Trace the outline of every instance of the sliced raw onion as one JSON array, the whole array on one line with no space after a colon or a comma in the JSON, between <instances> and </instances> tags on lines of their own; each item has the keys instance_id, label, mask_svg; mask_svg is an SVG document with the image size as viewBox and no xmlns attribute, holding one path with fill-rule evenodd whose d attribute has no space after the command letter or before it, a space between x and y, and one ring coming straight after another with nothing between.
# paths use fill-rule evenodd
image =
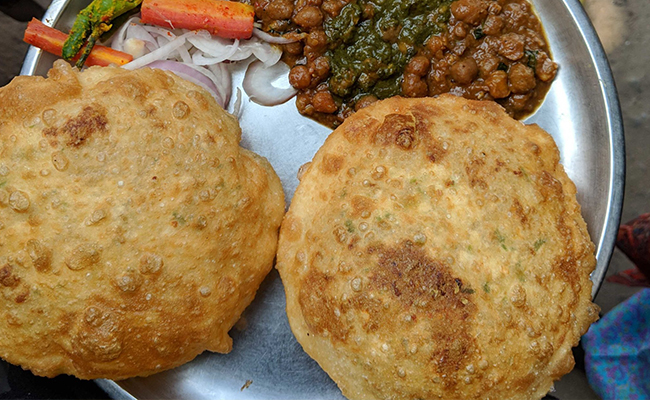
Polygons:
<instances>
[{"instance_id":1,"label":"sliced raw onion","mask_svg":"<svg viewBox=\"0 0 650 400\"><path fill-rule=\"evenodd\" d=\"M266 106L271 106L280 104L286 102L296 94L297 90L290 86L286 88L275 87L272 83L282 76L288 76L289 68L285 63L281 62L277 63L272 66L266 66L260 61L256 60L249 65L243 80L243 88L253 102Z\"/></svg>"},{"instance_id":2,"label":"sliced raw onion","mask_svg":"<svg viewBox=\"0 0 650 400\"><path fill-rule=\"evenodd\" d=\"M240 45L237 53L229 59L234 61L246 59L252 54L254 54L256 58L263 62L267 66L271 66L278 62L281 58L282 52L279 48L256 38L252 38L249 40L243 41Z\"/></svg>"},{"instance_id":3,"label":"sliced raw onion","mask_svg":"<svg viewBox=\"0 0 650 400\"><path fill-rule=\"evenodd\" d=\"M161 69L170 71L182 78L190 81L206 89L215 99L220 106L226 109L227 105L227 100L224 94L224 81L230 82L230 76L222 76L218 78L207 69L200 67L196 67L180 62L168 60L157 60L147 65L147 67Z\"/></svg>"},{"instance_id":4,"label":"sliced raw onion","mask_svg":"<svg viewBox=\"0 0 650 400\"><path fill-rule=\"evenodd\" d=\"M242 101L242 96L241 89L237 86L236 91L235 102L233 106L233 111L232 113L238 120L241 116L242 108L241 109Z\"/></svg>"},{"instance_id":5,"label":"sliced raw onion","mask_svg":"<svg viewBox=\"0 0 650 400\"><path fill-rule=\"evenodd\" d=\"M176 38L177 35L171 31L167 29L160 27L149 25L139 25L141 26L145 29L151 34L160 36L168 38L168 40L172 40Z\"/></svg>"},{"instance_id":6,"label":"sliced raw onion","mask_svg":"<svg viewBox=\"0 0 650 400\"><path fill-rule=\"evenodd\" d=\"M133 17L128 19L126 23L118 30L112 39L111 44L111 48L119 51L123 51L123 45L127 35L127 31L130 26L136 24L136 22L139 22L139 17Z\"/></svg>"},{"instance_id":7,"label":"sliced raw onion","mask_svg":"<svg viewBox=\"0 0 650 400\"><path fill-rule=\"evenodd\" d=\"M253 31L253 35L258 38L266 42L276 44L287 44L292 43L298 41L298 39L294 39L286 38L282 36L275 36L261 30L262 29L254 28Z\"/></svg>"},{"instance_id":8,"label":"sliced raw onion","mask_svg":"<svg viewBox=\"0 0 650 400\"><path fill-rule=\"evenodd\" d=\"M215 82L221 82L223 85L217 85L218 89L222 89L221 96L225 99L224 103L228 106L232 89L232 76L227 64L221 63L212 65L207 66L208 70L213 74ZM195 68L199 69L203 69L204 67L197 66L191 65Z\"/></svg>"},{"instance_id":9,"label":"sliced raw onion","mask_svg":"<svg viewBox=\"0 0 650 400\"><path fill-rule=\"evenodd\" d=\"M185 44L177 49L177 51L180 56L181 60L185 63L190 64L192 63L192 59L189 50L192 46L190 43L186 42Z\"/></svg>"},{"instance_id":10,"label":"sliced raw onion","mask_svg":"<svg viewBox=\"0 0 650 400\"><path fill-rule=\"evenodd\" d=\"M154 46L153 48L147 47L152 50L158 47L155 38L148 32L144 26L132 23L127 30L127 37L130 39L137 39L141 40L145 42L149 45Z\"/></svg>"},{"instance_id":11,"label":"sliced raw onion","mask_svg":"<svg viewBox=\"0 0 650 400\"><path fill-rule=\"evenodd\" d=\"M168 43L149 53L126 64L121 67L123 68L133 70L148 65L154 61L166 59L171 54L184 44L188 37L197 35L195 32L188 32L176 38Z\"/></svg>"},{"instance_id":12,"label":"sliced raw onion","mask_svg":"<svg viewBox=\"0 0 650 400\"><path fill-rule=\"evenodd\" d=\"M221 57L227 55L233 55L239 45L239 40L234 40L234 42L230 40L217 37L213 37L206 31L198 31L202 33L190 39L190 41L196 48L208 56L215 57Z\"/></svg>"}]
</instances>

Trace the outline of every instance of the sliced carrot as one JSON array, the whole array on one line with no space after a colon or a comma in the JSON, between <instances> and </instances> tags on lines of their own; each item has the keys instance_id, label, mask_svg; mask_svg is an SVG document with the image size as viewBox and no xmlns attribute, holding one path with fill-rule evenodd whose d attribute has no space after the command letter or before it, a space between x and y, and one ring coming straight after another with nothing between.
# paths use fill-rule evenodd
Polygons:
<instances>
[{"instance_id":1,"label":"sliced carrot","mask_svg":"<svg viewBox=\"0 0 650 400\"><path fill-rule=\"evenodd\" d=\"M248 39L252 36L254 17L254 10L251 5L227 0L144 0L141 7L141 22L169 28L180 28L192 30L204 29L217 36L234 39Z\"/></svg>"},{"instance_id":2,"label":"sliced carrot","mask_svg":"<svg viewBox=\"0 0 650 400\"><path fill-rule=\"evenodd\" d=\"M68 36L64 33L46 25L34 18L28 24L23 40L29 44L42 49L47 52L61 56L63 45ZM107 66L111 64L123 65L133 60L133 57L129 54L100 45L95 45L84 65L91 66L97 65L102 66Z\"/></svg>"}]
</instances>

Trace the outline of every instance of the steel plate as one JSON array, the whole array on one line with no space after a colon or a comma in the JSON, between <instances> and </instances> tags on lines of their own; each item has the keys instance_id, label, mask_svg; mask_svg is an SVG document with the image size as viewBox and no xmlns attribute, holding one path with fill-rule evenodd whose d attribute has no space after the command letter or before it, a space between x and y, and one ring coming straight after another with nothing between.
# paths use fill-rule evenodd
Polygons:
<instances>
[{"instance_id":1,"label":"steel plate","mask_svg":"<svg viewBox=\"0 0 650 400\"><path fill-rule=\"evenodd\" d=\"M566 171L577 186L579 202L591 236L597 247L597 266L593 274L594 296L604 277L613 249L621 212L624 180L624 144L622 122L615 86L607 60L593 27L578 0L532 0L545 27L555 61L560 65L559 72L543 104L526 122L538 124L556 139ZM279 275L274 270L264 282L254 302L244 313L246 329L233 329L231 333L234 341L233 351L226 355L204 353L184 366L146 378L137 378L116 382L100 380L98 384L114 398L201 399L344 399L337 387L312 359L306 355L291 333L285 313L285 298ZM244 106L240 121L244 132L242 145L268 158L282 180L286 196L290 200L298 182L296 176L299 166L310 160L330 131L326 128L299 115L293 101L271 108L252 103L244 96ZM65 31L69 30L75 15L90 0L54 0L44 17L45 23ZM55 58L35 48L30 48L21 71L23 75L45 75ZM240 82L244 68L240 65L234 72L235 82Z\"/></svg>"}]
</instances>

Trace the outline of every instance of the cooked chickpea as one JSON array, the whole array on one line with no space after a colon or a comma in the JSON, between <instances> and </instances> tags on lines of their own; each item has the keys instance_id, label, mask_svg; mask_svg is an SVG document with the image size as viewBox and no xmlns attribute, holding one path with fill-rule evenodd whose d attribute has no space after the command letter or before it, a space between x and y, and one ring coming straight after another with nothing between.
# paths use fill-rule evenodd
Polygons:
<instances>
[{"instance_id":1,"label":"cooked chickpea","mask_svg":"<svg viewBox=\"0 0 650 400\"><path fill-rule=\"evenodd\" d=\"M292 20L298 25L305 29L315 27L322 24L323 18L322 14L319 8L314 6L306 6L296 13Z\"/></svg>"},{"instance_id":2,"label":"cooked chickpea","mask_svg":"<svg viewBox=\"0 0 650 400\"><path fill-rule=\"evenodd\" d=\"M312 64L313 72L313 76L317 81L321 81L327 77L329 73L330 69L328 58L324 56L322 56L315 59Z\"/></svg>"},{"instance_id":3,"label":"cooked chickpea","mask_svg":"<svg viewBox=\"0 0 650 400\"><path fill-rule=\"evenodd\" d=\"M513 94L507 98L507 104L512 110L516 111L520 111L525 109L528 105L528 101L531 96L531 92L526 94Z\"/></svg>"},{"instance_id":4,"label":"cooked chickpea","mask_svg":"<svg viewBox=\"0 0 650 400\"><path fill-rule=\"evenodd\" d=\"M430 63L429 58L422 56L416 56L409 62L405 68L405 73L415 74L420 77L426 75L429 69Z\"/></svg>"},{"instance_id":5,"label":"cooked chickpea","mask_svg":"<svg viewBox=\"0 0 650 400\"><path fill-rule=\"evenodd\" d=\"M488 4L482 0L459 0L451 3L451 12L455 18L468 24L476 26L479 25L488 14Z\"/></svg>"},{"instance_id":6,"label":"cooked chickpea","mask_svg":"<svg viewBox=\"0 0 650 400\"><path fill-rule=\"evenodd\" d=\"M308 88L311 84L311 75L309 71L309 68L303 65L296 65L290 70L289 77L289 81L292 86L298 90L302 90Z\"/></svg>"},{"instance_id":7,"label":"cooked chickpea","mask_svg":"<svg viewBox=\"0 0 650 400\"><path fill-rule=\"evenodd\" d=\"M269 4L266 10L269 17L275 20L290 19L293 13L294 7L293 1L289 0L272 0Z\"/></svg>"},{"instance_id":8,"label":"cooked chickpea","mask_svg":"<svg viewBox=\"0 0 650 400\"><path fill-rule=\"evenodd\" d=\"M538 78L542 81L546 82L550 81L555 77L558 67L556 63L551 60L545 52L540 52L537 56L537 60L535 72Z\"/></svg>"},{"instance_id":9,"label":"cooked chickpea","mask_svg":"<svg viewBox=\"0 0 650 400\"><path fill-rule=\"evenodd\" d=\"M489 15L486 20L482 28L483 33L487 35L496 35L500 33L504 26L504 22L502 16Z\"/></svg>"},{"instance_id":10,"label":"cooked chickpea","mask_svg":"<svg viewBox=\"0 0 650 400\"><path fill-rule=\"evenodd\" d=\"M299 55L302 53L303 49L303 45L301 41L298 41L294 42L283 45L284 51L292 55Z\"/></svg>"},{"instance_id":11,"label":"cooked chickpea","mask_svg":"<svg viewBox=\"0 0 650 400\"><path fill-rule=\"evenodd\" d=\"M426 43L427 48L431 53L435 55L437 52L442 50L446 47L445 42L440 36L432 36Z\"/></svg>"},{"instance_id":12,"label":"cooked chickpea","mask_svg":"<svg viewBox=\"0 0 650 400\"><path fill-rule=\"evenodd\" d=\"M314 111L314 107L312 104L312 97L309 93L299 92L296 97L296 106L299 112L304 115L312 115Z\"/></svg>"},{"instance_id":13,"label":"cooked chickpea","mask_svg":"<svg viewBox=\"0 0 650 400\"><path fill-rule=\"evenodd\" d=\"M468 57L457 62L451 66L451 75L454 80L458 83L464 85L471 83L474 78L478 75L478 67L476 62L472 57Z\"/></svg>"},{"instance_id":14,"label":"cooked chickpea","mask_svg":"<svg viewBox=\"0 0 650 400\"><path fill-rule=\"evenodd\" d=\"M496 15L500 13L502 9L501 5L495 2L492 2L488 7L488 13L491 15Z\"/></svg>"},{"instance_id":15,"label":"cooked chickpea","mask_svg":"<svg viewBox=\"0 0 650 400\"><path fill-rule=\"evenodd\" d=\"M468 32L468 28L467 24L463 22L458 22L453 29L453 35L460 39L464 39L467 36Z\"/></svg>"},{"instance_id":16,"label":"cooked chickpea","mask_svg":"<svg viewBox=\"0 0 650 400\"><path fill-rule=\"evenodd\" d=\"M501 36L499 42L498 53L503 56L509 59L514 61L518 60L523 57L524 53L524 41L521 36L515 33L508 33Z\"/></svg>"},{"instance_id":17,"label":"cooked chickpea","mask_svg":"<svg viewBox=\"0 0 650 400\"><path fill-rule=\"evenodd\" d=\"M327 36L323 29L318 29L316 30L312 30L309 35L306 42L309 47L316 49L321 49L327 45Z\"/></svg>"},{"instance_id":18,"label":"cooked chickpea","mask_svg":"<svg viewBox=\"0 0 650 400\"><path fill-rule=\"evenodd\" d=\"M378 99L377 97L373 95L368 95L361 97L355 104L355 111L357 111L370 105L379 100Z\"/></svg>"},{"instance_id":19,"label":"cooked chickpea","mask_svg":"<svg viewBox=\"0 0 650 400\"><path fill-rule=\"evenodd\" d=\"M489 77L485 81L485 83L488 88L490 94L494 99L505 98L510 94L510 90L508 84L508 74L504 71L497 70L490 73Z\"/></svg>"},{"instance_id":20,"label":"cooked chickpea","mask_svg":"<svg viewBox=\"0 0 650 400\"><path fill-rule=\"evenodd\" d=\"M516 94L524 94L536 87L535 74L533 70L525 65L520 63L516 63L510 67L508 74L509 83L509 87L512 92Z\"/></svg>"},{"instance_id":21,"label":"cooked chickpea","mask_svg":"<svg viewBox=\"0 0 650 400\"><path fill-rule=\"evenodd\" d=\"M324 91L326 92L321 92L317 93L313 96L312 103L315 111L324 113L331 114L337 111L338 107L334 101L333 97L329 91Z\"/></svg>"},{"instance_id":22,"label":"cooked chickpea","mask_svg":"<svg viewBox=\"0 0 650 400\"><path fill-rule=\"evenodd\" d=\"M341 10L346 4L346 3L340 0L325 0L322 5L321 9L332 18L338 16Z\"/></svg>"},{"instance_id":23,"label":"cooked chickpea","mask_svg":"<svg viewBox=\"0 0 650 400\"><path fill-rule=\"evenodd\" d=\"M489 75L489 74L497 69L500 62L498 57L494 56L488 54L481 59L477 62L480 76L485 77Z\"/></svg>"},{"instance_id":24,"label":"cooked chickpea","mask_svg":"<svg viewBox=\"0 0 650 400\"><path fill-rule=\"evenodd\" d=\"M402 85L402 94L407 97L422 97L427 96L429 91L427 83L421 77L414 74L404 74Z\"/></svg>"}]
</instances>

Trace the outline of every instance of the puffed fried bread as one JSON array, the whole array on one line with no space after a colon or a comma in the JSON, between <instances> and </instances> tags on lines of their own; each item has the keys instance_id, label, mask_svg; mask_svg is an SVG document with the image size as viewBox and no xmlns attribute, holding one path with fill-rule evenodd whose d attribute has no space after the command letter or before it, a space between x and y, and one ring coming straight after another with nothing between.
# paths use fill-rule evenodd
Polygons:
<instances>
[{"instance_id":1,"label":"puffed fried bread","mask_svg":"<svg viewBox=\"0 0 650 400\"><path fill-rule=\"evenodd\" d=\"M445 94L437 98L389 98L356 112L331 134L305 170L281 229L277 265L286 291L287 311L292 331L304 349L326 371L349 399L540 399L549 391L554 381L574 368L571 349L599 314L591 299L590 274L595 265L594 250L576 198L576 189L560 163L559 151L551 136L535 125L526 125L509 117L497 103L472 101Z\"/></svg>"},{"instance_id":2,"label":"puffed fried bread","mask_svg":"<svg viewBox=\"0 0 650 400\"><path fill-rule=\"evenodd\" d=\"M0 91L0 345L0 357L46 377L67 373L84 379L103 378L117 379L147 375L183 364L205 350L226 353L233 347L228 332L254 297L260 283L272 267L284 205L281 183L267 160L239 147L241 132L236 119L222 110L205 90L166 71L147 69L131 71L110 67L93 67L81 73L58 60L48 77L18 77Z\"/></svg>"}]
</instances>

